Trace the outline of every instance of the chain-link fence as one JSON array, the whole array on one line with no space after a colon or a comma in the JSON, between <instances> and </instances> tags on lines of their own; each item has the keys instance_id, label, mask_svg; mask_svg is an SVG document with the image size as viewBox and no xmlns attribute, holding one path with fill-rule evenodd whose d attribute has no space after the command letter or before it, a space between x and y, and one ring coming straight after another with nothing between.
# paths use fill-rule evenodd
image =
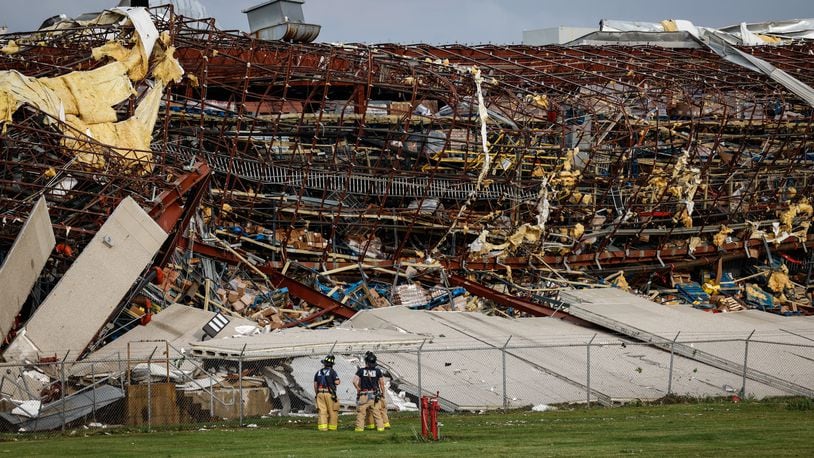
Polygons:
<instances>
[{"instance_id":1,"label":"chain-link fence","mask_svg":"<svg viewBox=\"0 0 814 458\"><path fill-rule=\"evenodd\" d=\"M552 404L583 403L609 406L625 402L656 400L667 396L704 397L732 396L761 398L775 396L814 396L814 346L757 340L750 338L719 340L669 340L647 343L620 340L521 345L508 341L475 347L444 347L430 342L402 351L377 351L374 345L362 349L375 351L389 387L386 400L390 410L416 410L421 395L439 395L440 406L446 411L528 408L545 411ZM320 368L322 355L306 353L281 358L253 359L241 356L194 358L166 342L146 341L128 344L127 349L107 359L74 361L56 356L31 365L0 364L0 423L7 433L59 433L71 429L118 428L151 429L213 423L241 425L272 423L276 417L304 417L295 421L315 422L314 373ZM362 362L361 354L337 354L335 367L341 381L336 393L342 407L341 428L353 428L356 392L351 381Z\"/></svg>"}]
</instances>

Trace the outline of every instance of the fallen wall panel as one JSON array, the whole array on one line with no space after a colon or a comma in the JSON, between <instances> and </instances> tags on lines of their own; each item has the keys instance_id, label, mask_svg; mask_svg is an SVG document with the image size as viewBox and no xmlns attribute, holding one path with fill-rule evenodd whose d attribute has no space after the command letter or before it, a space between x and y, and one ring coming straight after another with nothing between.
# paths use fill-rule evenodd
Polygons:
<instances>
[{"instance_id":1,"label":"fallen wall panel","mask_svg":"<svg viewBox=\"0 0 814 458\"><path fill-rule=\"evenodd\" d=\"M16 239L0 270L0 332L0 336L6 336L12 328L15 318L19 313L48 259L56 243L45 199L40 198Z\"/></svg>"},{"instance_id":2,"label":"fallen wall panel","mask_svg":"<svg viewBox=\"0 0 814 458\"><path fill-rule=\"evenodd\" d=\"M122 201L28 322L3 355L8 361L36 360L40 355L58 355L72 361L82 353L109 318L150 260L154 257L167 235L134 200L129 197Z\"/></svg>"}]
</instances>

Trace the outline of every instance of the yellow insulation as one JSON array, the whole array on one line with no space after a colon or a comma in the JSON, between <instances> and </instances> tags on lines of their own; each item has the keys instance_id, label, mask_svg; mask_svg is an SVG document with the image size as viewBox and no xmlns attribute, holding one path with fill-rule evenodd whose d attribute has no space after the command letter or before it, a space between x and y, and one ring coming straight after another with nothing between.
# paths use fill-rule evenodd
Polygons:
<instances>
[{"instance_id":1,"label":"yellow insulation","mask_svg":"<svg viewBox=\"0 0 814 458\"><path fill-rule=\"evenodd\" d=\"M785 211L780 214L780 220L785 230L790 231L793 229L794 218L800 215L804 215L810 218L814 215L814 209L810 203L805 198L797 204L792 205Z\"/></svg>"},{"instance_id":2,"label":"yellow insulation","mask_svg":"<svg viewBox=\"0 0 814 458\"><path fill-rule=\"evenodd\" d=\"M766 43L771 44L777 44L782 43L783 40L779 37L762 34L756 34L760 39Z\"/></svg>"},{"instance_id":3,"label":"yellow insulation","mask_svg":"<svg viewBox=\"0 0 814 458\"><path fill-rule=\"evenodd\" d=\"M719 284L715 284L714 282L709 281L704 283L702 287L703 291L710 295L716 295L720 294L720 291L721 287Z\"/></svg>"},{"instance_id":4,"label":"yellow insulation","mask_svg":"<svg viewBox=\"0 0 814 458\"><path fill-rule=\"evenodd\" d=\"M560 229L560 233L573 239L577 240L581 238L585 231L584 226L580 223L576 223L573 228L569 229L565 228Z\"/></svg>"},{"instance_id":5,"label":"yellow insulation","mask_svg":"<svg viewBox=\"0 0 814 458\"><path fill-rule=\"evenodd\" d=\"M126 48L118 41L108 41L105 45L98 47L92 49L92 56L94 60L101 60L105 57L110 57L116 61L121 62L125 62L132 53L133 55L133 50Z\"/></svg>"},{"instance_id":6,"label":"yellow insulation","mask_svg":"<svg viewBox=\"0 0 814 458\"><path fill-rule=\"evenodd\" d=\"M767 300L767 295L761 290L754 285L750 283L746 285L747 294L754 297L759 300Z\"/></svg>"},{"instance_id":7,"label":"yellow insulation","mask_svg":"<svg viewBox=\"0 0 814 458\"><path fill-rule=\"evenodd\" d=\"M547 96L548 95L543 94L541 95L535 95L531 97L531 100L533 104L543 109L547 109L549 106L549 102Z\"/></svg>"},{"instance_id":8,"label":"yellow insulation","mask_svg":"<svg viewBox=\"0 0 814 458\"><path fill-rule=\"evenodd\" d=\"M664 20L660 22L665 32L677 32L678 28L676 22L673 20Z\"/></svg>"},{"instance_id":9,"label":"yellow insulation","mask_svg":"<svg viewBox=\"0 0 814 458\"><path fill-rule=\"evenodd\" d=\"M180 83L183 77L184 73L183 69L174 57L175 47L171 46L165 51L158 49L157 58L158 62L153 71L153 76L164 85L167 85L171 82Z\"/></svg>"},{"instance_id":10,"label":"yellow insulation","mask_svg":"<svg viewBox=\"0 0 814 458\"><path fill-rule=\"evenodd\" d=\"M722 225L719 232L713 237L713 244L717 247L721 248L725 245L727 237L734 232L733 229L729 228L725 225Z\"/></svg>"},{"instance_id":11,"label":"yellow insulation","mask_svg":"<svg viewBox=\"0 0 814 458\"><path fill-rule=\"evenodd\" d=\"M539 226L533 226L527 223L520 226L517 231L508 237L509 244L514 248L518 247L524 242L535 243L539 241L542 234L542 228Z\"/></svg>"},{"instance_id":12,"label":"yellow insulation","mask_svg":"<svg viewBox=\"0 0 814 458\"><path fill-rule=\"evenodd\" d=\"M170 45L170 36L165 33L153 49L155 85L144 95L131 118L118 122L115 107L136 94L132 82L142 81L147 75L150 61L137 35L134 39L132 47L128 48L120 42L112 41L91 50L94 60L109 58L111 62L90 71L77 71L53 78L29 78L15 71L0 72L0 124L6 125L22 104L27 103L56 118L65 121L63 147L72 151L79 162L93 168L106 167L105 152L113 150L121 161L120 165L140 173L152 171L151 135L155 125L164 88L172 82L180 82L184 71L174 56L175 48ZM107 23L120 15L105 12L93 21ZM10 42L2 51L13 51L16 44Z\"/></svg>"},{"instance_id":13,"label":"yellow insulation","mask_svg":"<svg viewBox=\"0 0 814 458\"><path fill-rule=\"evenodd\" d=\"M675 222L680 222L686 228L693 228L693 219L689 214L686 208L680 211L674 218Z\"/></svg>"},{"instance_id":14,"label":"yellow insulation","mask_svg":"<svg viewBox=\"0 0 814 458\"><path fill-rule=\"evenodd\" d=\"M58 98L56 94L40 81L35 78L31 78L12 70L0 72L0 124L4 124L12 120L12 116L23 103L27 103L55 118L61 119L64 112L62 101Z\"/></svg>"},{"instance_id":15,"label":"yellow insulation","mask_svg":"<svg viewBox=\"0 0 814 458\"><path fill-rule=\"evenodd\" d=\"M85 123L92 124L114 122L117 118L114 106L128 99L132 95L136 94L127 75L128 68L122 63L114 62L93 70L72 72L56 78L41 78L42 83L54 91L64 104L66 115L76 115Z\"/></svg>"},{"instance_id":16,"label":"yellow insulation","mask_svg":"<svg viewBox=\"0 0 814 458\"><path fill-rule=\"evenodd\" d=\"M12 55L17 53L21 50L17 44L14 40L10 40L0 51L4 54L8 55Z\"/></svg>"},{"instance_id":17,"label":"yellow insulation","mask_svg":"<svg viewBox=\"0 0 814 458\"><path fill-rule=\"evenodd\" d=\"M127 168L147 172L152 171L152 154L150 150L151 136L158 115L158 111L164 87L159 82L155 87L151 88L138 106L133 116L125 121L119 122L92 124L86 124L80 119L73 117L67 118L67 123L82 133L75 135L67 135L63 140L63 146L76 152L76 157L79 162L95 168L101 168L106 165L103 154L104 146L96 144L96 142L112 146L123 160L123 165Z\"/></svg>"},{"instance_id":18,"label":"yellow insulation","mask_svg":"<svg viewBox=\"0 0 814 458\"><path fill-rule=\"evenodd\" d=\"M630 287L622 271L619 274L611 283L614 287L621 289L625 291L630 291Z\"/></svg>"},{"instance_id":19,"label":"yellow insulation","mask_svg":"<svg viewBox=\"0 0 814 458\"><path fill-rule=\"evenodd\" d=\"M794 287L788 276L788 270L785 266L781 266L781 270L772 272L768 280L768 288L773 291L780 293L787 289L793 289Z\"/></svg>"},{"instance_id":20,"label":"yellow insulation","mask_svg":"<svg viewBox=\"0 0 814 458\"><path fill-rule=\"evenodd\" d=\"M694 253L697 248L698 247L702 244L702 240L701 237L691 237L688 242L688 250L690 254Z\"/></svg>"},{"instance_id":21,"label":"yellow insulation","mask_svg":"<svg viewBox=\"0 0 814 458\"><path fill-rule=\"evenodd\" d=\"M136 39L132 48L127 48L119 42L111 41L100 47L92 49L92 57L96 60L101 60L106 57L108 57L126 66L128 79L135 82L143 80L147 75L149 63L139 39Z\"/></svg>"}]
</instances>

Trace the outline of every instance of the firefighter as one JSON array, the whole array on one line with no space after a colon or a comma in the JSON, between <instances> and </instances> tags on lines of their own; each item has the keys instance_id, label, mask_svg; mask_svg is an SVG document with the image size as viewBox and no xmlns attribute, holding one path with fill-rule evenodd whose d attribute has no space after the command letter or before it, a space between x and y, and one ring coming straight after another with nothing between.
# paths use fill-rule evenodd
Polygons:
<instances>
[{"instance_id":1,"label":"firefighter","mask_svg":"<svg viewBox=\"0 0 814 458\"><path fill-rule=\"evenodd\" d=\"M383 425L385 429L390 429L391 427L389 420L388 413L387 415L386 397L384 389L383 388L379 401L374 404L374 409L369 409L366 418L366 429L371 430L375 429L375 425L373 415L373 410L376 409L380 412L382 419ZM367 352L368 354L372 354L371 352Z\"/></svg>"},{"instance_id":2,"label":"firefighter","mask_svg":"<svg viewBox=\"0 0 814 458\"><path fill-rule=\"evenodd\" d=\"M354 378L353 383L357 391L357 415L355 431L360 432L364 431L367 412L371 412L376 430L381 431L385 430L383 421L380 410L375 407L379 402L384 392L384 386L382 372L376 365L377 360L375 355L371 352L367 352L364 358L365 366L358 369Z\"/></svg>"},{"instance_id":3,"label":"firefighter","mask_svg":"<svg viewBox=\"0 0 814 458\"><path fill-rule=\"evenodd\" d=\"M318 411L318 422L317 426L319 431L336 431L338 426L338 418L339 404L336 393L336 387L341 383L337 373L333 368L335 361L334 355L329 354L321 361L324 367L317 371L314 377L314 388L316 395L316 403Z\"/></svg>"}]
</instances>

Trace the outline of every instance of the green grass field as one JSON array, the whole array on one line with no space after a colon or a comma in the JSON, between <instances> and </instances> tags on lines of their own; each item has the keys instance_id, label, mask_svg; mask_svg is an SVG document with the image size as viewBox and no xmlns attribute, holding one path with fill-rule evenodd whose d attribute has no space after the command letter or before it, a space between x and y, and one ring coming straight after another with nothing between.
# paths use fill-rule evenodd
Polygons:
<instances>
[{"instance_id":1,"label":"green grass field","mask_svg":"<svg viewBox=\"0 0 814 458\"><path fill-rule=\"evenodd\" d=\"M721 401L653 406L630 406L613 408L567 409L541 413L522 411L479 414L441 415L443 440L437 443L425 442L419 438L420 427L417 414L394 415L392 430L382 433L372 432L356 433L352 431L352 416L342 416L339 432L321 433L316 431L311 418L268 418L256 428L240 428L212 424L205 430L142 432L113 429L102 432L78 431L41 439L23 435L4 435L0 444L0 452L9 456L60 456L73 455L96 456L262 456L405 456L442 454L452 456L602 456L615 455L718 456L814 456L814 407L809 400L776 400L772 401L735 403Z\"/></svg>"}]
</instances>

